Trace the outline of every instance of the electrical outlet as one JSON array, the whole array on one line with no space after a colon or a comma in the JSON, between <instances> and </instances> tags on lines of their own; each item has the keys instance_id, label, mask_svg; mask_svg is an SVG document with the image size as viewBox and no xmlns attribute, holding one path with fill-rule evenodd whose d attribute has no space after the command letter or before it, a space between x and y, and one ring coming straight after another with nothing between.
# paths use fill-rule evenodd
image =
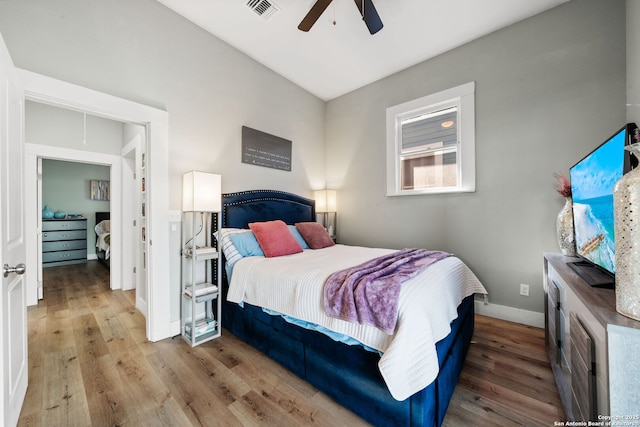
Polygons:
<instances>
[{"instance_id":1,"label":"electrical outlet","mask_svg":"<svg viewBox=\"0 0 640 427\"><path fill-rule=\"evenodd\" d=\"M525 296L529 296L529 285L527 284L520 284L520 295Z\"/></svg>"}]
</instances>

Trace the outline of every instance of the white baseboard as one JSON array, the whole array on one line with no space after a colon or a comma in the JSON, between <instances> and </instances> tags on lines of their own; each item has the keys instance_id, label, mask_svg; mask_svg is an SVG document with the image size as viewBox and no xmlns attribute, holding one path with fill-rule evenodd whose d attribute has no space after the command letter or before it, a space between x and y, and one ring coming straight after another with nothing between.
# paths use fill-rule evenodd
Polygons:
<instances>
[{"instance_id":1,"label":"white baseboard","mask_svg":"<svg viewBox=\"0 0 640 427\"><path fill-rule=\"evenodd\" d=\"M181 324L180 320L178 320L170 323L170 335L171 337L182 334L181 333Z\"/></svg>"},{"instance_id":2,"label":"white baseboard","mask_svg":"<svg viewBox=\"0 0 640 427\"><path fill-rule=\"evenodd\" d=\"M544 313L542 313L505 306L490 303L486 304L482 301L475 300L475 313L486 316L523 324L540 328L544 328Z\"/></svg>"},{"instance_id":3,"label":"white baseboard","mask_svg":"<svg viewBox=\"0 0 640 427\"><path fill-rule=\"evenodd\" d=\"M147 302L141 299L136 297L136 300L135 305L136 309L142 313L145 318L147 317Z\"/></svg>"}]
</instances>

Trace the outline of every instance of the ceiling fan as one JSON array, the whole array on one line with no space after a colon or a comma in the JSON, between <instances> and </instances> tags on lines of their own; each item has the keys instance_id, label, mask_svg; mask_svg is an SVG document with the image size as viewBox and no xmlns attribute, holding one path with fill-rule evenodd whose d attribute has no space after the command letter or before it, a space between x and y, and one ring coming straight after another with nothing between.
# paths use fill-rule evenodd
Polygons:
<instances>
[{"instance_id":1,"label":"ceiling fan","mask_svg":"<svg viewBox=\"0 0 640 427\"><path fill-rule=\"evenodd\" d=\"M371 35L376 33L383 28L383 25L375 7L372 2L372 0L354 0L357 7ZM327 8L332 1L333 0L317 0L310 10L300 23L297 28L302 31L308 32Z\"/></svg>"}]
</instances>

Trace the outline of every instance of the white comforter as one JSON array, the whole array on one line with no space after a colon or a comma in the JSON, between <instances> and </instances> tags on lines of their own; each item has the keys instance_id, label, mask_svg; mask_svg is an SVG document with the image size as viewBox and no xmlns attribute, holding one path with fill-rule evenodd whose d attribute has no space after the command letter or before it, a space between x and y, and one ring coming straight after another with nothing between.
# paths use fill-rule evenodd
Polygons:
<instances>
[{"instance_id":1,"label":"white comforter","mask_svg":"<svg viewBox=\"0 0 640 427\"><path fill-rule=\"evenodd\" d=\"M464 298L475 293L486 293L485 289L469 268L456 257L450 257L438 262L403 284L399 301L399 315L395 334L388 335L371 325L362 325L329 317L323 310L323 287L325 281L331 273L392 252L394 250L337 245L320 250L306 250L302 253L275 258L253 257L243 258L235 264L227 300L238 303L245 302L323 326L333 331L346 334L366 345L383 352L378 366L393 397L398 400L403 400L429 385L438 375L438 362L435 344L450 333L450 322L457 317L457 307Z\"/></svg>"}]
</instances>

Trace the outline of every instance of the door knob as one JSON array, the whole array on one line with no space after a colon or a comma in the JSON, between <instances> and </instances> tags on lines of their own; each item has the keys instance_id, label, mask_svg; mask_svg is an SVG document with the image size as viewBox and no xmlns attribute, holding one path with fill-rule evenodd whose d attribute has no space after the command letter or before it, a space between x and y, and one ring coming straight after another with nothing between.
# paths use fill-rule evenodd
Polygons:
<instances>
[{"instance_id":1,"label":"door knob","mask_svg":"<svg viewBox=\"0 0 640 427\"><path fill-rule=\"evenodd\" d=\"M8 264L4 264L3 270L3 274L5 278L11 273L15 273L19 275L25 274L26 268L25 264L21 263L13 267L9 267Z\"/></svg>"}]
</instances>

